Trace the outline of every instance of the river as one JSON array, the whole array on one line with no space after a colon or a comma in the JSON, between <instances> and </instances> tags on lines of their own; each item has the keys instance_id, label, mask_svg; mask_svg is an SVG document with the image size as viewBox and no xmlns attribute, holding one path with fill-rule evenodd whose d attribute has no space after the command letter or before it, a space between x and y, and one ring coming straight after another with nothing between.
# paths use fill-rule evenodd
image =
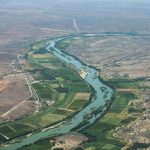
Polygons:
<instances>
[{"instance_id":1,"label":"river","mask_svg":"<svg viewBox=\"0 0 150 150\"><path fill-rule=\"evenodd\" d=\"M76 127L82 124L81 128L84 128L89 125L95 122L106 110L108 106L111 101L113 90L102 82L101 81L96 75L97 71L97 70L92 67L88 66L84 64L74 57L65 53L61 50L55 47L56 43L61 40L63 40L63 38L57 38L59 39L54 39L49 41L48 43L47 50L54 54L56 56L61 60L66 63L71 64L77 70L85 70L87 73L86 78L83 79L94 89L95 93L95 95L89 104L84 107L81 111L77 113L71 118L65 120L54 126L53 126L46 130L39 131L38 133L34 133L32 136L28 137L24 137L21 141L21 142L16 143L7 145L7 146L0 147L0 150L15 150L24 146L27 145L31 144L43 138L56 136L62 134L68 133L69 132ZM89 36L95 36L93 35L86 35Z\"/></svg>"}]
</instances>

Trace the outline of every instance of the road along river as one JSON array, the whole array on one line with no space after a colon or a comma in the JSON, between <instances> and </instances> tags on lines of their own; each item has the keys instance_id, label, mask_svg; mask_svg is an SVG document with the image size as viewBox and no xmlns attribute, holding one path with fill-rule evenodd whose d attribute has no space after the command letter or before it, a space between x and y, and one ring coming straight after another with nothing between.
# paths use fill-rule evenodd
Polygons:
<instances>
[{"instance_id":1,"label":"road along river","mask_svg":"<svg viewBox=\"0 0 150 150\"><path fill-rule=\"evenodd\" d=\"M89 104L87 105L80 111L70 118L63 121L49 128L38 132L29 137L24 137L21 142L16 143L1 147L0 146L0 150L15 150L24 146L27 145L31 144L39 140L44 138L51 137L67 133L74 129L75 128L80 126L80 130L81 129L91 124L101 116L106 110L108 106L111 102L111 99L113 94L113 90L109 87L100 81L100 79L96 76L97 70L91 67L84 64L74 57L65 53L61 50L55 47L56 43L65 38L57 38L59 39L55 39L48 42L47 50L54 54L56 56L62 61L66 63L70 64L78 71L84 70L86 74L86 76L84 79L93 89L95 91L95 95ZM93 36L91 35L87 34L87 36Z\"/></svg>"}]
</instances>

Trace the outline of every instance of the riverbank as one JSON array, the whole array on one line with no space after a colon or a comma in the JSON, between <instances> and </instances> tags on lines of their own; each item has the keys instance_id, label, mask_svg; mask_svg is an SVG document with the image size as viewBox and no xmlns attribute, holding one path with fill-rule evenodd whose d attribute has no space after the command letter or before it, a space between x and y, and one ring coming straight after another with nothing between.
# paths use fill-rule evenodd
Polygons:
<instances>
[{"instance_id":1,"label":"riverbank","mask_svg":"<svg viewBox=\"0 0 150 150\"><path fill-rule=\"evenodd\" d=\"M91 124L95 122L95 120L101 116L106 110L108 106L109 105L105 105L105 103L108 103L108 100L111 101L112 91L109 87L105 85L96 77L95 76L96 71L94 68L90 68L89 66L84 65L73 57L70 56L65 54L60 50L55 47L55 42L59 41L59 39L56 39L49 42L49 47L48 45L47 49L60 59L60 60L66 62L64 63L72 64L76 70L81 70L84 68L86 68L87 69L89 73L85 79L86 82L91 86L92 86L95 91L96 95L92 101L92 102L81 110L74 116L73 117L66 120L55 126L55 128L52 128L44 132L41 132L43 131L34 134L27 138L22 139L22 142L20 143L13 144L9 146L4 148L1 148L1 150L9 150L11 146L11 150L16 149L23 146L33 143L45 137L45 138L54 136L70 132L73 128L77 126L81 123L87 122L83 125L84 128ZM100 89L101 87L105 87L105 92L103 93ZM54 50L52 51L51 51L51 47ZM106 94L107 92L107 96Z\"/></svg>"}]
</instances>

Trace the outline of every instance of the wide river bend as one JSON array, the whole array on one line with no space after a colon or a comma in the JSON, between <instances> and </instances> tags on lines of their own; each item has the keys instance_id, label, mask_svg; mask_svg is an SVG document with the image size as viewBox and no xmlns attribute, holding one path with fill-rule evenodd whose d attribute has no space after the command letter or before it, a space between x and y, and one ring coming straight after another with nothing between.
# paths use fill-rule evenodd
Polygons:
<instances>
[{"instance_id":1,"label":"wide river bend","mask_svg":"<svg viewBox=\"0 0 150 150\"><path fill-rule=\"evenodd\" d=\"M63 121L51 127L46 130L39 131L38 133L33 133L32 136L28 137L24 137L21 141L21 142L13 144L10 144L6 146L0 147L0 150L15 150L24 146L27 145L31 144L39 140L47 137L51 137L67 133L69 132L76 127L80 126L80 128L83 128L95 122L106 110L108 106L111 102L111 99L113 94L113 90L102 82L101 81L96 75L97 71L97 70L92 67L88 66L84 64L74 57L63 52L62 50L55 47L56 43L65 38L57 38L59 39L54 39L49 41L48 43L47 50L54 54L56 56L62 61L66 63L71 64L77 70L83 70L87 73L86 78L83 79L92 87L95 92L95 95L89 104L87 105L80 111L70 118ZM90 35L87 34L83 36L93 36L95 35Z\"/></svg>"}]
</instances>

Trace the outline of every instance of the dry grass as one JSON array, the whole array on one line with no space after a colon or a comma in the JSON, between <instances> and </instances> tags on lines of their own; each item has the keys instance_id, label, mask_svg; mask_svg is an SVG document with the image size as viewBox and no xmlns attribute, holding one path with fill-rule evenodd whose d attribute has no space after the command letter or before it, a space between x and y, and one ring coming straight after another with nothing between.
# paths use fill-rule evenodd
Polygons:
<instances>
[{"instance_id":1,"label":"dry grass","mask_svg":"<svg viewBox=\"0 0 150 150\"><path fill-rule=\"evenodd\" d=\"M48 114L46 115L42 118L42 119L40 123L41 126L45 126L50 124L51 123L52 123L62 120L67 116L63 115L53 114Z\"/></svg>"},{"instance_id":2,"label":"dry grass","mask_svg":"<svg viewBox=\"0 0 150 150\"><path fill-rule=\"evenodd\" d=\"M24 79L24 74L20 73L20 74L9 75L4 78L4 80L1 80L1 85L0 102L0 115L2 115L7 112L11 109L13 108L24 100L29 96L30 96L30 92L26 84L25 77ZM22 111L22 108L19 110Z\"/></svg>"},{"instance_id":3,"label":"dry grass","mask_svg":"<svg viewBox=\"0 0 150 150\"><path fill-rule=\"evenodd\" d=\"M131 35L123 36L119 35L119 36L106 36L99 38L95 37L95 38L92 37L85 40L83 39L79 39L70 43L72 44L69 46L67 50L78 57L85 62L86 62L95 66L102 69L101 75L106 78L110 78L111 74L116 74L116 73L121 76L123 74L129 74L129 78L146 77L150 77L150 66L149 68L150 60L150 53L149 48L150 50L149 40L148 36L144 35L140 36L129 36ZM118 78L118 76L115 77Z\"/></svg>"},{"instance_id":4,"label":"dry grass","mask_svg":"<svg viewBox=\"0 0 150 150\"><path fill-rule=\"evenodd\" d=\"M35 102L28 101L24 101L22 102L17 105L12 109L6 113L1 116L1 119L8 120L13 120L18 118L23 117L30 114L31 113L35 110Z\"/></svg>"},{"instance_id":5,"label":"dry grass","mask_svg":"<svg viewBox=\"0 0 150 150\"><path fill-rule=\"evenodd\" d=\"M35 58L40 59L45 59L50 58L51 55L49 54L35 54L34 53L33 58L37 59Z\"/></svg>"},{"instance_id":6,"label":"dry grass","mask_svg":"<svg viewBox=\"0 0 150 150\"><path fill-rule=\"evenodd\" d=\"M62 148L66 150L71 150L77 147L84 142L87 141L87 137L86 137L83 135L78 133L72 132L74 133L71 133L58 137L55 139L53 140L56 142L52 148L52 150L59 148Z\"/></svg>"},{"instance_id":7,"label":"dry grass","mask_svg":"<svg viewBox=\"0 0 150 150\"><path fill-rule=\"evenodd\" d=\"M11 82L7 80L0 80L0 92L1 92L8 87L9 84Z\"/></svg>"},{"instance_id":8,"label":"dry grass","mask_svg":"<svg viewBox=\"0 0 150 150\"><path fill-rule=\"evenodd\" d=\"M89 98L91 94L89 93L78 93L75 95L75 99L78 100L89 100Z\"/></svg>"}]
</instances>

